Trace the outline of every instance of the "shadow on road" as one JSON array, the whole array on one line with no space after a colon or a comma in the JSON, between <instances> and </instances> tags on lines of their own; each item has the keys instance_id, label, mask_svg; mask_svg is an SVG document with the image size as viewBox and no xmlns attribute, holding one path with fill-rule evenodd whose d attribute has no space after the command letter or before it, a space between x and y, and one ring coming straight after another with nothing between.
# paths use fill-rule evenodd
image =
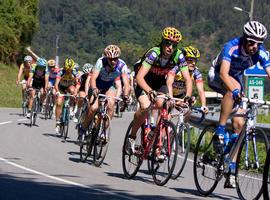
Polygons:
<instances>
[{"instance_id":1,"label":"shadow on road","mask_svg":"<svg viewBox=\"0 0 270 200\"><path fill-rule=\"evenodd\" d=\"M23 116L23 114L21 113L9 113L9 115L14 116L12 115Z\"/></svg>"},{"instance_id":2,"label":"shadow on road","mask_svg":"<svg viewBox=\"0 0 270 200\"><path fill-rule=\"evenodd\" d=\"M33 178L21 178L4 174L0 174L0 183L1 187L0 194L0 199L4 199L13 200L19 199L36 200L36 199L43 200L68 200L89 199L102 200L106 199L115 200L125 200L123 199L132 200L155 200L161 198L164 200L172 200L176 198L162 197L157 194L155 195L136 195L130 194L123 190L117 190L109 188L105 185L99 185L101 184L86 186L79 186L63 184L59 184L47 182L39 182ZM186 197L182 199L187 199Z\"/></svg>"}]
</instances>

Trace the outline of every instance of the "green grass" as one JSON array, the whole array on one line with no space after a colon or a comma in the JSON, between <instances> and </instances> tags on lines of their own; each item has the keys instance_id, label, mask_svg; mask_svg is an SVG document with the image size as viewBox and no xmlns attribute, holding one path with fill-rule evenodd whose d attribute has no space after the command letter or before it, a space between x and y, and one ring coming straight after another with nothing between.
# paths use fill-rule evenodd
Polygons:
<instances>
[{"instance_id":1,"label":"green grass","mask_svg":"<svg viewBox=\"0 0 270 200\"><path fill-rule=\"evenodd\" d=\"M15 66L9 66L2 64L0 64L0 75L1 79L0 90L0 107L20 107L21 101L21 87L17 87L15 82L16 82L18 70L18 67L14 65Z\"/></svg>"}]
</instances>

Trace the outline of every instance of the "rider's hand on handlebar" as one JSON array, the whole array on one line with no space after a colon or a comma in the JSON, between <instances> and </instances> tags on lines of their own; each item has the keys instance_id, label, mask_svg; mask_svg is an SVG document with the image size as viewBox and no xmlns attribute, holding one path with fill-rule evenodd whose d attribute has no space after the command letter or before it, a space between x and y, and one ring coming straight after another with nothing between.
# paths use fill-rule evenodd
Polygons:
<instances>
[{"instance_id":1,"label":"rider's hand on handlebar","mask_svg":"<svg viewBox=\"0 0 270 200\"><path fill-rule=\"evenodd\" d=\"M130 101L130 97L128 95L124 95L123 98L124 103L128 104Z\"/></svg>"},{"instance_id":2,"label":"rider's hand on handlebar","mask_svg":"<svg viewBox=\"0 0 270 200\"><path fill-rule=\"evenodd\" d=\"M206 115L209 111L209 110L207 106L201 106L201 111L203 111Z\"/></svg>"},{"instance_id":3,"label":"rider's hand on handlebar","mask_svg":"<svg viewBox=\"0 0 270 200\"><path fill-rule=\"evenodd\" d=\"M242 96L239 89L234 89L232 92L232 96L234 100L236 103L240 103L241 101Z\"/></svg>"},{"instance_id":4,"label":"rider's hand on handlebar","mask_svg":"<svg viewBox=\"0 0 270 200\"><path fill-rule=\"evenodd\" d=\"M58 97L59 95L60 97L60 93L61 94L58 90L55 95Z\"/></svg>"},{"instance_id":5,"label":"rider's hand on handlebar","mask_svg":"<svg viewBox=\"0 0 270 200\"><path fill-rule=\"evenodd\" d=\"M96 98L98 97L99 91L97 88L93 88L92 91L93 96Z\"/></svg>"},{"instance_id":6,"label":"rider's hand on handlebar","mask_svg":"<svg viewBox=\"0 0 270 200\"><path fill-rule=\"evenodd\" d=\"M157 96L157 92L154 90L152 90L148 92L148 96L151 102L155 102Z\"/></svg>"}]
</instances>

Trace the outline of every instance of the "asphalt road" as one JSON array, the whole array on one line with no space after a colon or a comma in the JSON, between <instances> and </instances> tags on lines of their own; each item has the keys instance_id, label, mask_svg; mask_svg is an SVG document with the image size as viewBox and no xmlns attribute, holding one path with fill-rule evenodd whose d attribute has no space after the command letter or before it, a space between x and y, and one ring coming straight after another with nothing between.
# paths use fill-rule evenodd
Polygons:
<instances>
[{"instance_id":1,"label":"asphalt road","mask_svg":"<svg viewBox=\"0 0 270 200\"><path fill-rule=\"evenodd\" d=\"M152 178L147 172L147 168L144 163L136 177L132 180L126 179L123 174L121 160L121 148L125 132L132 118L133 113L125 113L123 118L114 118L112 122L112 135L108 152L104 162L102 166L98 168L91 164L91 162L83 163L79 161L79 148L74 142L76 138L75 128L73 122L71 125L68 140L65 142L54 134L54 120L46 120L38 118L37 123L39 125L31 128L28 126L29 121L20 115L21 109L0 109L0 200L26 199L30 200L43 199L50 200L55 199L59 200L64 199L93 199L97 200L101 199L134 200L145 199L149 200L160 199L168 200L181 199L205 199L205 197L200 196L196 189L193 178L192 167L192 155L190 158L181 177L176 180L171 180L164 186L158 186L153 183ZM237 199L238 197L235 189L223 189L223 183L219 183L213 194L206 198L213 199Z\"/></svg>"}]
</instances>

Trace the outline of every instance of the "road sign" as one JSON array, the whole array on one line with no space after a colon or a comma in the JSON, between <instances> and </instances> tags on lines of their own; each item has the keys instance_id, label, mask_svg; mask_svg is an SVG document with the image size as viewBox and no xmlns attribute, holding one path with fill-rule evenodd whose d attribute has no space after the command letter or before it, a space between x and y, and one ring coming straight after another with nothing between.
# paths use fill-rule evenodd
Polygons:
<instances>
[{"instance_id":1,"label":"road sign","mask_svg":"<svg viewBox=\"0 0 270 200\"><path fill-rule=\"evenodd\" d=\"M248 97L251 98L263 100L264 94L264 78L253 77L249 77L248 80Z\"/></svg>"}]
</instances>

